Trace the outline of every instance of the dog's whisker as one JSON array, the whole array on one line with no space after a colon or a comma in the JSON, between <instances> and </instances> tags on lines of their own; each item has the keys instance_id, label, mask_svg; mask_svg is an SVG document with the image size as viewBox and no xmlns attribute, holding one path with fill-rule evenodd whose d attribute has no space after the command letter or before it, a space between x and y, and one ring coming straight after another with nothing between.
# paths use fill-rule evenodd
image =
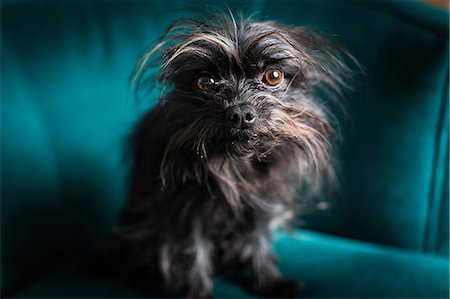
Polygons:
<instances>
[{"instance_id":1,"label":"dog's whisker","mask_svg":"<svg viewBox=\"0 0 450 299\"><path fill-rule=\"evenodd\" d=\"M295 80L297 76L300 72L299 70L296 74L295 72L295 74L290 81L284 92L284 94L286 94L291 86Z\"/></svg>"}]
</instances>

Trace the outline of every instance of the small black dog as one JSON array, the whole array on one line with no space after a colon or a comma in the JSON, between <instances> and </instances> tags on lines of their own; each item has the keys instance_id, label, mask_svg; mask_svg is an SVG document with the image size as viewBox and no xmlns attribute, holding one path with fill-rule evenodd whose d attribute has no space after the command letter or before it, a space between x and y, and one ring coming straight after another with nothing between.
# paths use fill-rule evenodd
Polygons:
<instances>
[{"instance_id":1,"label":"small black dog","mask_svg":"<svg viewBox=\"0 0 450 299\"><path fill-rule=\"evenodd\" d=\"M298 200L294 200L294 194L311 194L326 182L332 182L334 178L331 141L335 131L332 119L319 95L340 95L350 70L342 59L344 52L332 42L305 28L284 26L271 22L260 22L242 18L236 21L235 17L209 14L199 20L184 19L174 22L153 48L144 57L135 70L133 81L138 89L151 83L148 78L170 88L156 106L144 116L132 135L131 148L133 160L131 175L131 194L122 216L118 235L125 253L124 264L130 277L136 273L151 286L160 286L172 280L190 297L212 297L212 277L214 273L232 273L248 265L252 275L251 289L262 296L298 296L297 284L282 280L271 248L270 231L276 223L285 223L295 215ZM161 64L157 78L147 75L154 62Z\"/></svg>"}]
</instances>

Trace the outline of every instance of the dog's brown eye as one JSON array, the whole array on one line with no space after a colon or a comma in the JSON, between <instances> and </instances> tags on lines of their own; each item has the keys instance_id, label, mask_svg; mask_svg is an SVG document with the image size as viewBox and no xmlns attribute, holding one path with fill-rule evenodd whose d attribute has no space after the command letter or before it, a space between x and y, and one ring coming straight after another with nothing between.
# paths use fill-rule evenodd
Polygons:
<instances>
[{"instance_id":1,"label":"dog's brown eye","mask_svg":"<svg viewBox=\"0 0 450 299\"><path fill-rule=\"evenodd\" d=\"M205 91L211 89L215 83L215 81L213 77L209 75L201 75L197 80L197 87L200 89Z\"/></svg>"},{"instance_id":2,"label":"dog's brown eye","mask_svg":"<svg viewBox=\"0 0 450 299\"><path fill-rule=\"evenodd\" d=\"M284 74L282 73L284 72L279 69L275 68L270 68L264 73L263 80L267 85L271 86L275 86L281 83L283 79Z\"/></svg>"}]
</instances>

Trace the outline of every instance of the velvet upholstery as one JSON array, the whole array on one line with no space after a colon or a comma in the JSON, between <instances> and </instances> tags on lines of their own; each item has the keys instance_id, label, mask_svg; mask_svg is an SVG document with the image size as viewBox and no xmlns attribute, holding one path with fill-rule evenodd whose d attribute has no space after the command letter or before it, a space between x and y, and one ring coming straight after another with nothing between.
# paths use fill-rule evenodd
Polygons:
<instances>
[{"instance_id":1,"label":"velvet upholstery","mask_svg":"<svg viewBox=\"0 0 450 299\"><path fill-rule=\"evenodd\" d=\"M448 13L411 1L385 1L363 2L341 1L227 1L232 10L260 11L258 18L278 20L283 23L310 26L342 44L361 63L364 73L358 76L347 100L347 118L343 120L342 140L339 153L341 186L329 199L331 208L312 212L300 219L305 228L343 237L339 239L320 234L312 238L284 238L278 248L281 258L293 256L301 262L282 267L287 276L312 283L311 296L403 297L427 297L429 293L441 298L448 290L449 215L448 172ZM124 199L126 165L123 161L123 149L126 136L143 107L152 105L157 93L137 108L127 102L128 77L137 60L172 20L185 14L179 8L199 3L194 1L90 2L31 2L11 1L2 3L1 22L1 259L2 292L11 295L27 294L31 298L39 280L52 285L49 273L62 270L68 259L105 246ZM358 245L353 240L368 242L360 254ZM334 266L324 270L313 270L322 263ZM368 243L387 245L398 249L389 249ZM359 277L366 270L374 276ZM201 3L220 5L216 0ZM400 276L402 283L394 281Z\"/></svg>"},{"instance_id":2,"label":"velvet upholstery","mask_svg":"<svg viewBox=\"0 0 450 299\"><path fill-rule=\"evenodd\" d=\"M307 231L295 231L290 234L278 233L274 234L274 247L279 257L281 271L286 278L300 280L304 285L303 298L397 298L402 297L413 298L445 298L448 294L447 281L449 280L448 259L441 257L409 252L378 245L371 245L366 243L344 239ZM109 280L93 280L74 272L58 272L19 292L18 297L27 298L35 296L43 298L52 298L64 296L77 297L96 297L109 298L113 297L132 298L141 298L147 295ZM218 298L249 298L252 294L220 276L215 281L214 296ZM171 295L176 298L177 293Z\"/></svg>"}]
</instances>

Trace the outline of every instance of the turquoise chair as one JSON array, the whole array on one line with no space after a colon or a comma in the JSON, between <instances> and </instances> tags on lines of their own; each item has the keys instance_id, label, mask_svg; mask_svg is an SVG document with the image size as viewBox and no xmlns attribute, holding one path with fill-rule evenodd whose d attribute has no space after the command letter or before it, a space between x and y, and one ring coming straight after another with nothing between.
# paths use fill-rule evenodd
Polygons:
<instances>
[{"instance_id":1,"label":"turquoise chair","mask_svg":"<svg viewBox=\"0 0 450 299\"><path fill-rule=\"evenodd\" d=\"M154 1L59 1L3 1L1 5L1 281L2 297L29 298L101 297L135 298L148 296L110 279L83 274L76 270L83 258L104 248L110 239L112 230L125 198L126 165L122 162L125 138L143 109L156 102L156 93L137 105L128 101L128 78L137 60L172 20L186 14L179 8L210 4L223 6L223 1ZM275 232L273 238L283 276L305 283L305 298L365 298L449 298L448 92L449 88L448 33L448 12L417 2L407 1L227 1L231 11L259 12L256 18L277 20L282 23L309 26L342 44L363 66L364 74L358 77L347 99L348 117L343 126L343 138L339 153L341 187L330 197L328 209L316 209L301 217L298 227L290 233ZM253 297L237 285L218 277L215 281L214 292L216 297Z\"/></svg>"}]
</instances>

